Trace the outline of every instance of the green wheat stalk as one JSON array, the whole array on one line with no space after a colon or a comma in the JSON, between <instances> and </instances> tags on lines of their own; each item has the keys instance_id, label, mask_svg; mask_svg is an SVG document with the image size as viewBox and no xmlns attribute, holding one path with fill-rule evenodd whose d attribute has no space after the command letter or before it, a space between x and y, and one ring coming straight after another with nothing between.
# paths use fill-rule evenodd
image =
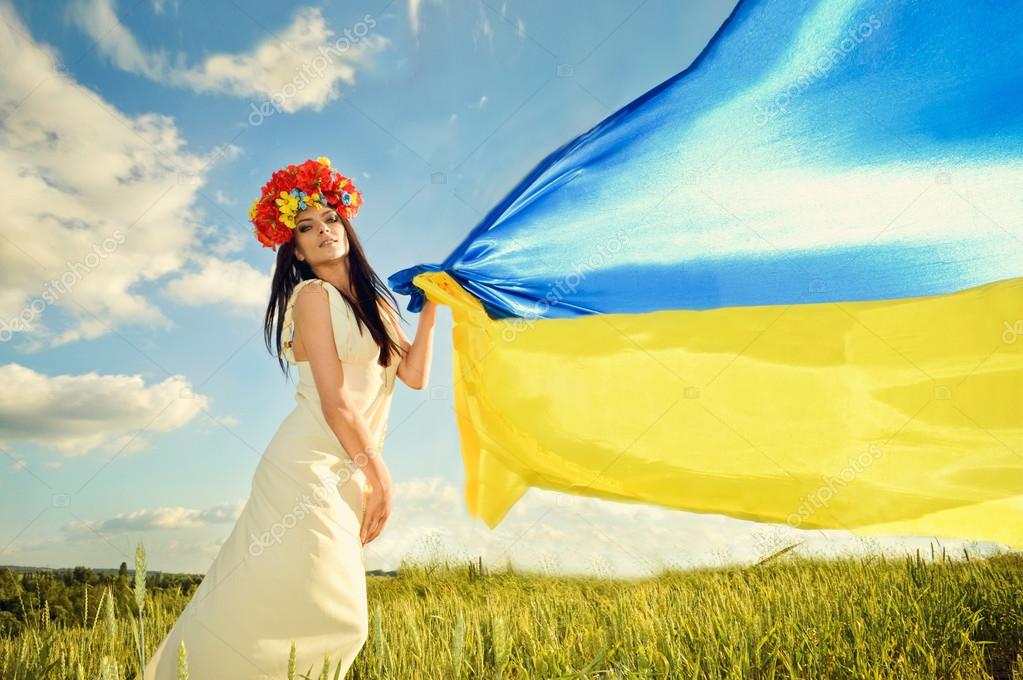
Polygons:
<instances>
[{"instance_id":1,"label":"green wheat stalk","mask_svg":"<svg viewBox=\"0 0 1023 680\"><path fill-rule=\"evenodd\" d=\"M177 680L189 680L189 673L188 669L186 647L183 640L179 643L176 674L177 674Z\"/></svg>"},{"instance_id":2,"label":"green wheat stalk","mask_svg":"<svg viewBox=\"0 0 1023 680\"><path fill-rule=\"evenodd\" d=\"M143 544L140 542L137 546L135 556L134 594L139 616L139 652L140 672L144 673L145 663L144 614L145 597L146 587L146 557Z\"/></svg>"},{"instance_id":3,"label":"green wheat stalk","mask_svg":"<svg viewBox=\"0 0 1023 680\"><path fill-rule=\"evenodd\" d=\"M452 675L456 680L461 677L461 668L463 661L465 642L465 624L464 615L461 609L459 609L453 634L452 645Z\"/></svg>"},{"instance_id":4,"label":"green wheat stalk","mask_svg":"<svg viewBox=\"0 0 1023 680\"><path fill-rule=\"evenodd\" d=\"M112 655L114 652L115 643L117 636L117 623L112 593L108 587L105 594L106 601L105 604L105 616L108 644L108 650Z\"/></svg>"}]
</instances>

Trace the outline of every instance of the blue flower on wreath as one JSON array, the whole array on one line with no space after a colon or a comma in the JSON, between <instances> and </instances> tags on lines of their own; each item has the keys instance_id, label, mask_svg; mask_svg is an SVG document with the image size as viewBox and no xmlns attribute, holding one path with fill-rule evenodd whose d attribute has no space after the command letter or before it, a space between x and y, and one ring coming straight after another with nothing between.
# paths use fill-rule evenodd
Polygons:
<instances>
[{"instance_id":1,"label":"blue flower on wreath","mask_svg":"<svg viewBox=\"0 0 1023 680\"><path fill-rule=\"evenodd\" d=\"M351 194L344 190L341 194L341 199L342 203L346 206L350 205L351 201Z\"/></svg>"},{"instance_id":2,"label":"blue flower on wreath","mask_svg":"<svg viewBox=\"0 0 1023 680\"><path fill-rule=\"evenodd\" d=\"M291 189L291 196L298 198L298 208L301 210L305 210L309 205L309 197L307 193L296 188Z\"/></svg>"}]
</instances>

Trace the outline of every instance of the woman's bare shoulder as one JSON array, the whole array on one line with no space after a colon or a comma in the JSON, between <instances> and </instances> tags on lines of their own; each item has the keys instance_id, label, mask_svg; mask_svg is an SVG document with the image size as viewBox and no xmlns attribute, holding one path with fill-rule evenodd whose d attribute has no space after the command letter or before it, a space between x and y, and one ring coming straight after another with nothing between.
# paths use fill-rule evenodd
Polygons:
<instances>
[{"instance_id":1,"label":"woman's bare shoulder","mask_svg":"<svg viewBox=\"0 0 1023 680\"><path fill-rule=\"evenodd\" d=\"M316 279L307 284L303 283L302 288L296 293L294 304L296 316L304 316L311 314L329 313L329 293L326 288L328 284L320 279Z\"/></svg>"}]
</instances>

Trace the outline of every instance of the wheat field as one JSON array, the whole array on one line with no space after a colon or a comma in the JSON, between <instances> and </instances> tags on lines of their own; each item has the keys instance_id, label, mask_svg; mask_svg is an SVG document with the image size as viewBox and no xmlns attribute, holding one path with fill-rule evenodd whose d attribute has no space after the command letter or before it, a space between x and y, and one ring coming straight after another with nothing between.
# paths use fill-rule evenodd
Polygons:
<instances>
[{"instance_id":1,"label":"wheat field","mask_svg":"<svg viewBox=\"0 0 1023 680\"><path fill-rule=\"evenodd\" d=\"M814 559L785 554L754 566L667 572L647 579L625 580L489 571L474 563L403 564L395 577L369 576L370 637L347 677L363 679L551 678L908 678L1023 680L1023 556L1012 553L980 560L967 554L952 559L943 553L934 557ZM93 602L80 611L81 622L54 622L47 603L19 597L26 621L16 636L0 638L0 678L134 678L143 655L151 653L190 597L180 588L147 589L144 551L139 547L133 581L92 594ZM329 659L317 668L294 668L289 678L335 679ZM179 677L187 678L187 648L179 658Z\"/></svg>"}]
</instances>

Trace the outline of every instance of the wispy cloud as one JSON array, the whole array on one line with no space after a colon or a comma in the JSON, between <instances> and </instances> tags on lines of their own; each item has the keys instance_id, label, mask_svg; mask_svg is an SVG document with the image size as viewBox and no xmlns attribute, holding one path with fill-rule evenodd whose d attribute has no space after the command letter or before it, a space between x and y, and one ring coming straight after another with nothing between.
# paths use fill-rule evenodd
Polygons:
<instances>
[{"instance_id":1,"label":"wispy cloud","mask_svg":"<svg viewBox=\"0 0 1023 680\"><path fill-rule=\"evenodd\" d=\"M487 10L482 2L477 5L479 14L477 22L473 30L472 35L474 45L478 47L481 38L486 40L490 51L494 52L494 45L493 40L494 32L487 14Z\"/></svg>"},{"instance_id":2,"label":"wispy cloud","mask_svg":"<svg viewBox=\"0 0 1023 680\"><path fill-rule=\"evenodd\" d=\"M358 30L335 40L336 33L328 25L319 8L300 8L283 30L268 37L246 52L212 54L196 65L183 67L184 57L173 59L163 51L146 51L118 18L113 0L78 0L69 10L72 19L117 67L161 83L189 88L197 92L213 92L242 98L275 99L284 111L291 112L306 108L319 111L329 102L339 97L341 84L354 85L358 70L369 63L373 55L388 46L388 40L380 34Z\"/></svg>"},{"instance_id":3,"label":"wispy cloud","mask_svg":"<svg viewBox=\"0 0 1023 680\"><path fill-rule=\"evenodd\" d=\"M419 33L420 29L420 9L422 0L408 0L409 10L409 17L411 30L415 34Z\"/></svg>"},{"instance_id":4,"label":"wispy cloud","mask_svg":"<svg viewBox=\"0 0 1023 680\"><path fill-rule=\"evenodd\" d=\"M78 520L71 522L64 527L65 531L73 532L90 531L109 533L179 529L197 529L206 527L211 524L225 524L235 521L245 503L245 499L240 499L234 502L221 504L204 509L181 507L161 507L153 509L142 509L120 514L104 520Z\"/></svg>"}]
</instances>

